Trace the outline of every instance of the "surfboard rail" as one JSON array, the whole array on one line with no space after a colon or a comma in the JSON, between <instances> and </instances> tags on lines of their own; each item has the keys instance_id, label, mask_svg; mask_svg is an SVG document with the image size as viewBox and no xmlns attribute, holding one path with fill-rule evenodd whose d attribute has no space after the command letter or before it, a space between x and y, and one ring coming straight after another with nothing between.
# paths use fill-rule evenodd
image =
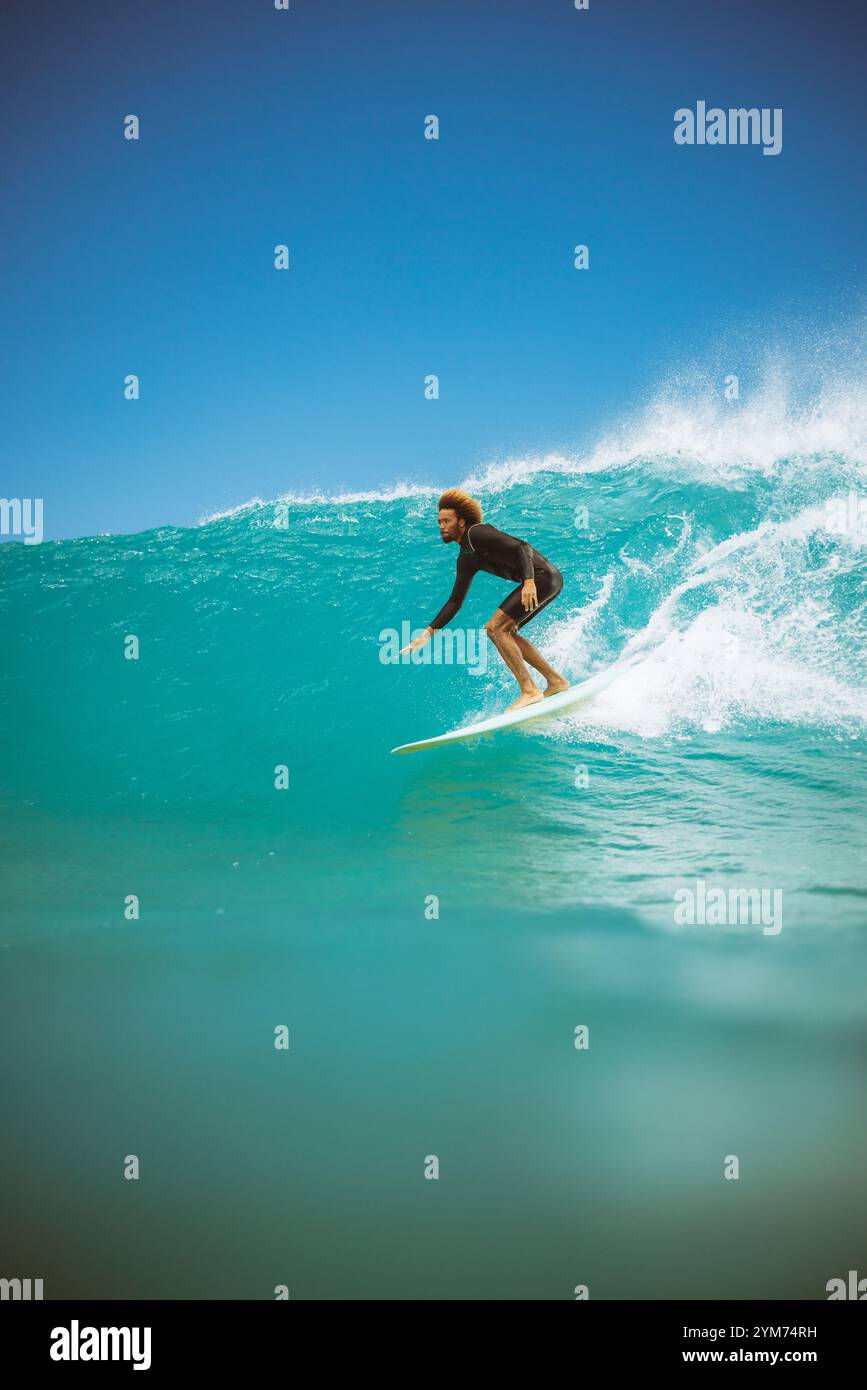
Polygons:
<instances>
[{"instance_id":1,"label":"surfboard rail","mask_svg":"<svg viewBox=\"0 0 867 1390\"><path fill-rule=\"evenodd\" d=\"M514 728L533 721L555 717L575 706L593 698L626 671L634 662L621 660L577 685L534 704L498 715L430 738L401 745L391 749L391 754L404 754L464 741L508 728Z\"/></svg>"}]
</instances>

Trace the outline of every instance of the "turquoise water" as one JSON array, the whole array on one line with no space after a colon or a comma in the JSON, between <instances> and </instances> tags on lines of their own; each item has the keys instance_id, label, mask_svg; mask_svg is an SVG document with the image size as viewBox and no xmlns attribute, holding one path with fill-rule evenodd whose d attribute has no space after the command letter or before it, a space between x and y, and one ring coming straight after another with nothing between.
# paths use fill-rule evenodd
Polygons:
<instances>
[{"instance_id":1,"label":"turquoise water","mask_svg":"<svg viewBox=\"0 0 867 1390\"><path fill-rule=\"evenodd\" d=\"M499 711L514 693L499 666L384 664L381 633L427 622L450 589L455 555L435 534L435 490L401 485L381 493L252 503L192 528L0 548L4 705L2 998L8 1070L2 1184L7 1203L4 1273L45 1278L47 1297L269 1297L280 1283L296 1298L568 1298L581 1282L598 1298L813 1298L865 1258L865 967L864 738L865 534L858 521L865 457L835 414L766 420L654 409L640 427L581 457L508 460L469 480L492 522L527 538L563 570L565 592L526 632L576 681L630 653L628 673L571 718L432 753L393 759L390 747ZM710 887L780 890L782 927L772 935L753 922L676 926L675 894ZM496 609L504 584L480 575L458 621L477 629ZM124 1155L139 1155L141 1180L123 1181ZM124 919L125 895L140 896L140 920ZM440 1180L424 1180L426 1155L440 1158ZM272 1046L277 1025L289 1026L289 1051ZM740 1158L739 1181L722 1179L730 1154ZM577 1025L590 1027L590 1049L573 1047ZM127 635L139 637L139 660L123 659Z\"/></svg>"}]
</instances>

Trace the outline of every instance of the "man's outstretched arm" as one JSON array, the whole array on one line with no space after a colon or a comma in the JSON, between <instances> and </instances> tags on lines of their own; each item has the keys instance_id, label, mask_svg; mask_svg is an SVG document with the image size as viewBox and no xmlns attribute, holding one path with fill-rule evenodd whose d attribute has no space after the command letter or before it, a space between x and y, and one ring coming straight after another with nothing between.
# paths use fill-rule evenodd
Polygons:
<instances>
[{"instance_id":1,"label":"man's outstretched arm","mask_svg":"<svg viewBox=\"0 0 867 1390\"><path fill-rule=\"evenodd\" d=\"M400 654L416 649L428 641L435 631L445 626L461 608L475 573L471 565L466 563L463 556L458 561L456 578L451 594L437 615L423 632L402 650Z\"/></svg>"}]
</instances>

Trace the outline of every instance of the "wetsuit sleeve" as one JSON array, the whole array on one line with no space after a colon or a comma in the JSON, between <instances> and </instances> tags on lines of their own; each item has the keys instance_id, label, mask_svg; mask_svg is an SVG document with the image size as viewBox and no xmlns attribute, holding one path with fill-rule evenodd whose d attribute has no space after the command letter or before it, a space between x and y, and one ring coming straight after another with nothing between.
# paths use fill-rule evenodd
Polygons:
<instances>
[{"instance_id":1,"label":"wetsuit sleeve","mask_svg":"<svg viewBox=\"0 0 867 1390\"><path fill-rule=\"evenodd\" d=\"M504 558L515 558L520 566L523 580L533 578L534 572L532 548L528 542L514 537L485 523L479 523L472 528L471 543L487 546L488 550Z\"/></svg>"},{"instance_id":2,"label":"wetsuit sleeve","mask_svg":"<svg viewBox=\"0 0 867 1390\"><path fill-rule=\"evenodd\" d=\"M471 561L463 554L458 557L456 577L452 591L448 599L438 614L429 625L432 629L437 630L445 626L461 608L476 571Z\"/></svg>"}]
</instances>

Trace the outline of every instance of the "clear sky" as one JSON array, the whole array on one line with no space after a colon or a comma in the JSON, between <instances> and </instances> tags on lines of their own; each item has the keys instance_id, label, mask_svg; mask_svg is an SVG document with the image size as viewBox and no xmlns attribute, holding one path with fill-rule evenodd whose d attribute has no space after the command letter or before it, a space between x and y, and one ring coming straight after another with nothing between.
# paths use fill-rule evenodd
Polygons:
<instances>
[{"instance_id":1,"label":"clear sky","mask_svg":"<svg viewBox=\"0 0 867 1390\"><path fill-rule=\"evenodd\" d=\"M3 452L0 496L43 496L47 538L187 523L256 495L385 487L399 479L448 484L500 457L579 447L650 392L672 363L698 360L718 338L760 323L773 336L794 315L822 322L863 297L865 278L865 11L851 0L593 0L585 13L565 0L294 0L285 13L268 0L4 1L0 85L5 156L2 226ZM673 111L697 103L783 108L783 153L768 157L757 147L677 147ZM132 112L142 121L138 142L123 139L123 119ZM590 270L572 268L575 244L590 245ZM290 246L290 271L273 269L274 245ZM123 399L126 374L140 375L141 400ZM425 374L439 375L441 399L424 400ZM439 142L422 138L425 116L441 120Z\"/></svg>"}]
</instances>

